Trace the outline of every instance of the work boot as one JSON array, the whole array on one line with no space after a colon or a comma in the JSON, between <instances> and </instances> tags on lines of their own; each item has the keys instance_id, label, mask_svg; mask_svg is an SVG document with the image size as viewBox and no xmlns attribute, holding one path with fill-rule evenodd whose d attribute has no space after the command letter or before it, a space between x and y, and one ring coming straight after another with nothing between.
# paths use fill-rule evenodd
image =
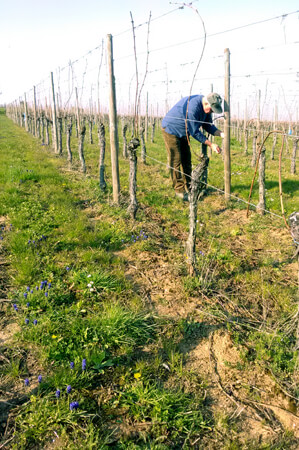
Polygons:
<instances>
[{"instance_id":1,"label":"work boot","mask_svg":"<svg viewBox=\"0 0 299 450\"><path fill-rule=\"evenodd\" d=\"M181 193L182 192L177 192L176 191L175 196L178 198L184 201L188 202L189 200L189 194L187 192Z\"/></svg>"}]
</instances>

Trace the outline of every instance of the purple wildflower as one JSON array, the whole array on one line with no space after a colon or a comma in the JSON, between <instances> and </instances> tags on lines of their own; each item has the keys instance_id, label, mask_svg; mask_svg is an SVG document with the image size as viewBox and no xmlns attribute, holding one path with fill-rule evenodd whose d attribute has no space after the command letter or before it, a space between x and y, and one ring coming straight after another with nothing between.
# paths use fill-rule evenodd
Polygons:
<instances>
[{"instance_id":1,"label":"purple wildflower","mask_svg":"<svg viewBox=\"0 0 299 450\"><path fill-rule=\"evenodd\" d=\"M39 375L38 378L38 382L41 383L42 381L42 375Z\"/></svg>"},{"instance_id":2,"label":"purple wildflower","mask_svg":"<svg viewBox=\"0 0 299 450\"><path fill-rule=\"evenodd\" d=\"M29 301L28 303L27 301L26 306L29 307L30 305Z\"/></svg>"},{"instance_id":3,"label":"purple wildflower","mask_svg":"<svg viewBox=\"0 0 299 450\"><path fill-rule=\"evenodd\" d=\"M83 359L82 362L82 369L83 371L86 370L86 359Z\"/></svg>"},{"instance_id":4,"label":"purple wildflower","mask_svg":"<svg viewBox=\"0 0 299 450\"><path fill-rule=\"evenodd\" d=\"M29 386L29 380L27 377L24 381L25 386Z\"/></svg>"},{"instance_id":5,"label":"purple wildflower","mask_svg":"<svg viewBox=\"0 0 299 450\"><path fill-rule=\"evenodd\" d=\"M29 323L29 319L27 317L25 320L25 324L28 325Z\"/></svg>"},{"instance_id":6,"label":"purple wildflower","mask_svg":"<svg viewBox=\"0 0 299 450\"><path fill-rule=\"evenodd\" d=\"M48 297L48 292L45 292L45 297Z\"/></svg>"},{"instance_id":7,"label":"purple wildflower","mask_svg":"<svg viewBox=\"0 0 299 450\"><path fill-rule=\"evenodd\" d=\"M23 294L25 299L26 299L28 294L27 293L26 291L24 294Z\"/></svg>"},{"instance_id":8,"label":"purple wildflower","mask_svg":"<svg viewBox=\"0 0 299 450\"><path fill-rule=\"evenodd\" d=\"M34 326L35 325L37 325L37 320L35 318L33 321Z\"/></svg>"},{"instance_id":9,"label":"purple wildflower","mask_svg":"<svg viewBox=\"0 0 299 450\"><path fill-rule=\"evenodd\" d=\"M71 402L70 405L70 410L72 411L77 409L78 407L79 409L79 404L76 400L75 402Z\"/></svg>"},{"instance_id":10,"label":"purple wildflower","mask_svg":"<svg viewBox=\"0 0 299 450\"><path fill-rule=\"evenodd\" d=\"M72 389L70 385L68 385L66 391L67 389L67 392L69 395Z\"/></svg>"},{"instance_id":11,"label":"purple wildflower","mask_svg":"<svg viewBox=\"0 0 299 450\"><path fill-rule=\"evenodd\" d=\"M57 388L55 395L57 399L60 397L61 391L58 389Z\"/></svg>"},{"instance_id":12,"label":"purple wildflower","mask_svg":"<svg viewBox=\"0 0 299 450\"><path fill-rule=\"evenodd\" d=\"M30 291L30 287L28 285L26 289L28 291Z\"/></svg>"},{"instance_id":13,"label":"purple wildflower","mask_svg":"<svg viewBox=\"0 0 299 450\"><path fill-rule=\"evenodd\" d=\"M16 304L13 304L13 309L14 307L15 311L18 311L18 308Z\"/></svg>"},{"instance_id":14,"label":"purple wildflower","mask_svg":"<svg viewBox=\"0 0 299 450\"><path fill-rule=\"evenodd\" d=\"M73 369L74 369L74 362L70 362L70 368Z\"/></svg>"},{"instance_id":15,"label":"purple wildflower","mask_svg":"<svg viewBox=\"0 0 299 450\"><path fill-rule=\"evenodd\" d=\"M68 265L66 268L66 271L69 271L70 269L70 267Z\"/></svg>"}]
</instances>

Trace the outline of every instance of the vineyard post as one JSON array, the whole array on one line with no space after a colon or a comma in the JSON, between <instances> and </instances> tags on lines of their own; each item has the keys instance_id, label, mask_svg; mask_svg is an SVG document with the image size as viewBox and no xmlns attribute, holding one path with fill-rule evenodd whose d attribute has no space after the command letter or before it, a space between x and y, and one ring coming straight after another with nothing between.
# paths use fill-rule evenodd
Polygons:
<instances>
[{"instance_id":1,"label":"vineyard post","mask_svg":"<svg viewBox=\"0 0 299 450\"><path fill-rule=\"evenodd\" d=\"M53 72L51 72L51 76L52 96L52 111L53 131L53 139L54 150L56 154L58 152L58 148L57 129L57 122L56 111L55 92L54 85Z\"/></svg>"},{"instance_id":2,"label":"vineyard post","mask_svg":"<svg viewBox=\"0 0 299 450\"><path fill-rule=\"evenodd\" d=\"M148 139L148 93L147 91L146 102L146 108L145 125L145 140L147 143Z\"/></svg>"},{"instance_id":3,"label":"vineyard post","mask_svg":"<svg viewBox=\"0 0 299 450\"><path fill-rule=\"evenodd\" d=\"M248 138L247 121L247 98L245 101L244 118L244 154L247 155L248 153Z\"/></svg>"},{"instance_id":4,"label":"vineyard post","mask_svg":"<svg viewBox=\"0 0 299 450\"><path fill-rule=\"evenodd\" d=\"M277 102L275 102L274 120L273 126L273 130L277 129L278 115L278 109ZM277 135L275 132L273 135L273 142L271 154L271 160L274 160L274 154L277 141Z\"/></svg>"},{"instance_id":5,"label":"vineyard post","mask_svg":"<svg viewBox=\"0 0 299 450\"><path fill-rule=\"evenodd\" d=\"M293 141L293 146L291 162L291 174L295 175L296 173L296 159L298 143L298 139L296 136Z\"/></svg>"},{"instance_id":6,"label":"vineyard post","mask_svg":"<svg viewBox=\"0 0 299 450\"><path fill-rule=\"evenodd\" d=\"M27 132L29 131L28 124L28 108L26 96L26 93L24 93L24 99L25 115L25 128Z\"/></svg>"},{"instance_id":7,"label":"vineyard post","mask_svg":"<svg viewBox=\"0 0 299 450\"><path fill-rule=\"evenodd\" d=\"M296 338L296 342L294 350L297 351L299 350L299 212L293 212L289 217L290 230L292 238L293 238L295 248L295 252L293 258L296 258L298 263L298 277L297 298L298 303L297 310L297 311L295 315L297 322Z\"/></svg>"},{"instance_id":8,"label":"vineyard post","mask_svg":"<svg viewBox=\"0 0 299 450\"><path fill-rule=\"evenodd\" d=\"M33 89L34 97L34 121L33 134L36 138L37 134L37 119L36 102L36 88L34 85Z\"/></svg>"},{"instance_id":9,"label":"vineyard post","mask_svg":"<svg viewBox=\"0 0 299 450\"><path fill-rule=\"evenodd\" d=\"M225 77L224 114L224 138L223 142L224 150L224 173L225 195L225 200L228 201L230 197L231 189L231 169L230 146L230 52L227 47L224 52L225 56L225 61L224 59L225 67Z\"/></svg>"},{"instance_id":10,"label":"vineyard post","mask_svg":"<svg viewBox=\"0 0 299 450\"><path fill-rule=\"evenodd\" d=\"M265 185L265 170L266 158L265 154L267 149L263 146L261 150L259 162L259 201L257 207L257 211L260 215L264 215L265 213L266 206Z\"/></svg>"},{"instance_id":11,"label":"vineyard post","mask_svg":"<svg viewBox=\"0 0 299 450\"><path fill-rule=\"evenodd\" d=\"M79 107L78 92L77 87L75 87L75 91L76 107L76 114L77 126L78 138L81 130L80 117Z\"/></svg>"},{"instance_id":12,"label":"vineyard post","mask_svg":"<svg viewBox=\"0 0 299 450\"><path fill-rule=\"evenodd\" d=\"M112 171L113 197L114 202L118 205L119 201L120 186L119 175L118 152L119 150L117 122L116 97L115 86L114 68L113 61L113 48L112 35L108 33L107 38L108 64L109 70L109 85L110 89L109 98L109 112L110 134L111 165Z\"/></svg>"}]
</instances>

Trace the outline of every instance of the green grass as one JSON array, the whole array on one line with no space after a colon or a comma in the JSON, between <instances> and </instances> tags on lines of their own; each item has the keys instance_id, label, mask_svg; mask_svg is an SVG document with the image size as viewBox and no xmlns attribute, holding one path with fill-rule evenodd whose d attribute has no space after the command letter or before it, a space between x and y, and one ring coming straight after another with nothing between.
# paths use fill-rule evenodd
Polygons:
<instances>
[{"instance_id":1,"label":"green grass","mask_svg":"<svg viewBox=\"0 0 299 450\"><path fill-rule=\"evenodd\" d=\"M209 327L217 326L229 332L239 350L245 368L249 371L257 365L268 365L282 382L287 381L294 395L298 395L292 380L296 373L295 328L291 319L295 312L298 288L295 273L290 273L292 241L287 239L284 222L276 216L260 216L251 211L249 219L244 219L246 204L234 201L227 205L222 196L211 188L198 208L197 277L189 277L184 252L184 243L188 230L188 208L174 197L167 168L148 158L147 164L138 166L138 211L135 223L128 216L128 162L120 158L121 201L118 206L112 204L110 156L106 155L107 192L101 192L98 183L98 145L85 143L87 176L78 172L77 141L73 139L74 166L70 171L64 154L62 158L17 127L0 112L1 131L0 150L0 220L3 251L8 265L1 285L11 303L1 303L1 325L16 324L18 328L12 341L0 346L5 358L0 360L0 386L16 390L24 400L14 408L9 428L12 449L46 448L53 443L58 448L151 448L155 449L192 448L194 442L207 442L217 436L219 448L242 448L242 442L233 447L229 430L238 430L238 420L222 420L221 425L211 408L208 374L189 369L187 354L209 336ZM232 139L232 193L247 200L254 170L251 166L251 155L245 156L237 141ZM142 274L155 294L156 287L161 293L167 280L162 269L167 262L170 266L169 277L175 280L176 290L173 294L173 317L159 314L142 285ZM287 215L298 208L298 181L289 172L290 161L283 159L283 195ZM267 207L275 214L281 215L278 185L278 162L267 160ZM213 154L209 167L209 185L223 189L223 160ZM212 318L210 323L194 310L181 317L176 316L176 308L194 299ZM166 163L167 159L161 135L158 129L155 142L147 145L149 156ZM279 448L292 448L292 438L279 435L274 443ZM251 202L257 203L258 191L255 183ZM71 412L69 404L74 401L79 401L79 408ZM168 306L168 299L160 298L161 306ZM265 444L251 443L257 448L269 448ZM62 392L59 399L54 395L58 388ZM72 386L71 394L65 393L68 385ZM38 385L37 376L42 375L42 382ZM29 386L24 386L25 377L29 379ZM82 360L86 360L86 368L82 368Z\"/></svg>"}]
</instances>

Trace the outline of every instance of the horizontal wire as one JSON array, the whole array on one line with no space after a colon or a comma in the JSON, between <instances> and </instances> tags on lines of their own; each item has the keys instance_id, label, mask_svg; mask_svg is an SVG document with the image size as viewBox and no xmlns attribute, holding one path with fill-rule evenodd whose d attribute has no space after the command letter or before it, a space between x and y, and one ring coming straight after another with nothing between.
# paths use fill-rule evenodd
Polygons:
<instances>
[{"instance_id":1,"label":"horizontal wire","mask_svg":"<svg viewBox=\"0 0 299 450\"><path fill-rule=\"evenodd\" d=\"M275 213L272 212L266 209L258 207L258 206L239 197L233 194L229 194L230 197L240 202L242 202L255 208L261 210L270 214L280 219L284 219L284 217ZM192 180L194 180L194 178L180 170L176 169L168 164L149 156L147 152L145 156L152 160L173 170L182 174ZM226 194L225 191L201 180L201 181L204 185L224 194ZM141 155L141 150L139 150L139 151Z\"/></svg>"},{"instance_id":2,"label":"horizontal wire","mask_svg":"<svg viewBox=\"0 0 299 450\"><path fill-rule=\"evenodd\" d=\"M230 32L238 30L252 26L260 24L281 18L284 18L290 15L291 15L295 14L299 12L299 10L298 10L278 16L247 24L237 27L209 34L206 35L206 38L212 37ZM191 43L205 38L203 35L202 37L189 40L159 48L151 50L151 53L163 50L167 50L167 49ZM117 59L121 59L126 58L131 56L133 55L126 55ZM141 52L137 54L137 56L143 54L147 53L147 51L143 52Z\"/></svg>"}]
</instances>

